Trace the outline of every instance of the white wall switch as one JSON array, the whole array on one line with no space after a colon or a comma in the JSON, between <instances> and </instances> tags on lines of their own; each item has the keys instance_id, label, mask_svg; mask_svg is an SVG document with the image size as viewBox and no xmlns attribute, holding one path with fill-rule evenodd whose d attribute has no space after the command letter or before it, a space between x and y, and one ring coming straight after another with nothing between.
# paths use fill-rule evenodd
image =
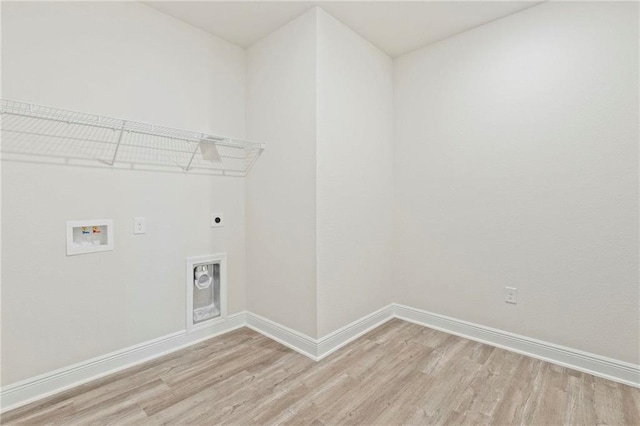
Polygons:
<instances>
[{"instance_id":1,"label":"white wall switch","mask_svg":"<svg viewBox=\"0 0 640 426\"><path fill-rule=\"evenodd\" d=\"M506 303L517 304L517 289L513 287L505 287L505 301Z\"/></svg>"},{"instance_id":2,"label":"white wall switch","mask_svg":"<svg viewBox=\"0 0 640 426\"><path fill-rule=\"evenodd\" d=\"M146 219L143 217L135 217L134 220L134 234L146 234Z\"/></svg>"},{"instance_id":3,"label":"white wall switch","mask_svg":"<svg viewBox=\"0 0 640 426\"><path fill-rule=\"evenodd\" d=\"M223 213L212 213L211 216L211 227L220 227L224 226L224 220Z\"/></svg>"}]
</instances>

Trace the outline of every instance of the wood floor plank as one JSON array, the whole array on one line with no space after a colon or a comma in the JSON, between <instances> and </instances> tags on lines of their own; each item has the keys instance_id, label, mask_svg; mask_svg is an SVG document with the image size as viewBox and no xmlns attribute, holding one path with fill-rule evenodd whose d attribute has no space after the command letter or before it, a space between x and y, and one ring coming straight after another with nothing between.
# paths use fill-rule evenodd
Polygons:
<instances>
[{"instance_id":1,"label":"wood floor plank","mask_svg":"<svg viewBox=\"0 0 640 426\"><path fill-rule=\"evenodd\" d=\"M389 370L387 376L378 378L376 373L372 376L376 378L373 382L363 382L363 387L374 389L371 393L364 398L360 398L363 400L345 416L337 421L338 423L355 425L362 424L371 424L379 422L379 417L386 411L395 411L394 397L402 391L411 381L415 380L416 375L422 375L420 368L421 361L425 360L430 356L430 352L416 345L415 346L419 348L412 354L408 348L401 352L404 357L398 357L399 361L395 368Z\"/></svg>"},{"instance_id":2,"label":"wood floor plank","mask_svg":"<svg viewBox=\"0 0 640 426\"><path fill-rule=\"evenodd\" d=\"M640 425L640 389L634 388L400 320L394 318L317 363L249 329L240 329L6 413L0 419L2 425L184 425L333 425L358 425L443 424L450 425L493 424Z\"/></svg>"},{"instance_id":3,"label":"wood floor plank","mask_svg":"<svg viewBox=\"0 0 640 426\"><path fill-rule=\"evenodd\" d=\"M593 381L594 389L594 399L596 410L596 423L610 425L614 424L625 424L625 410L623 406L623 402L622 393L620 389L621 385L601 378L595 377Z\"/></svg>"},{"instance_id":4,"label":"wood floor plank","mask_svg":"<svg viewBox=\"0 0 640 426\"><path fill-rule=\"evenodd\" d=\"M626 424L640 425L640 392L638 392L634 389L628 386L619 386L621 390L623 400L622 402L624 419Z\"/></svg>"},{"instance_id":5,"label":"wood floor plank","mask_svg":"<svg viewBox=\"0 0 640 426\"><path fill-rule=\"evenodd\" d=\"M156 398L151 399L143 404L144 411L150 416L197 393L206 388L217 384L226 380L234 375L242 372L252 364L260 364L274 359L274 355L271 351L267 352L256 352L248 348L248 350L232 356L225 357L219 360L219 364L206 364L210 367L203 371L199 369L187 376L182 378L179 382L171 384L172 393L167 393ZM217 372L214 374L209 374L213 371Z\"/></svg>"},{"instance_id":6,"label":"wood floor plank","mask_svg":"<svg viewBox=\"0 0 640 426\"><path fill-rule=\"evenodd\" d=\"M11 425L45 424L53 420L64 417L75 412L72 401L66 400L67 401L58 402L45 407L40 407L36 410L27 411L19 414L13 413L3 414L1 418L2 420L2 424Z\"/></svg>"},{"instance_id":7,"label":"wood floor plank","mask_svg":"<svg viewBox=\"0 0 640 426\"><path fill-rule=\"evenodd\" d=\"M209 411L194 418L194 424L240 423L232 419L242 416L247 419L251 419L261 408L271 395L276 394L289 387L295 377L312 367L313 362L305 357L300 357L298 353L293 352L276 364L277 368L269 368L253 373L253 380L250 385L230 391L216 401Z\"/></svg>"},{"instance_id":8,"label":"wood floor plank","mask_svg":"<svg viewBox=\"0 0 640 426\"><path fill-rule=\"evenodd\" d=\"M567 392L568 401L566 405L565 424L588 424L589 421L595 418L593 395L593 389L589 384L591 376L583 373L579 373L569 378ZM634 425L639 423L630 423Z\"/></svg>"},{"instance_id":9,"label":"wood floor plank","mask_svg":"<svg viewBox=\"0 0 640 426\"><path fill-rule=\"evenodd\" d=\"M510 396L506 398L501 398L497 401L495 409L492 414L492 419L498 424L526 424L525 419L527 415L534 407L536 394L534 384L537 383L537 378L542 372L543 363L538 360L522 356L517 363L516 369L510 373L510 378L507 383L501 384L504 394ZM478 390L483 391L487 389L495 390L495 386L501 386L492 378L488 378L484 383L480 382Z\"/></svg>"}]
</instances>

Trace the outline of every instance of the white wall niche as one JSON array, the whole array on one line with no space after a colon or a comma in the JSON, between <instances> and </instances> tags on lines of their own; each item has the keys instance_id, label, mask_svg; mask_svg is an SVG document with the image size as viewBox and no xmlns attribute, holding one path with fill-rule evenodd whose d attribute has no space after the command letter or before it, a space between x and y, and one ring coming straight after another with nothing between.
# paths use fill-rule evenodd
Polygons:
<instances>
[{"instance_id":1,"label":"white wall niche","mask_svg":"<svg viewBox=\"0 0 640 426\"><path fill-rule=\"evenodd\" d=\"M219 253L210 255L190 257L186 259L186 331L190 333L226 321L227 313L227 258L226 253ZM204 267L208 269L205 274L197 270L198 267Z\"/></svg>"},{"instance_id":2,"label":"white wall niche","mask_svg":"<svg viewBox=\"0 0 640 426\"><path fill-rule=\"evenodd\" d=\"M113 250L114 246L113 227L113 221L109 219L98 219L94 220L74 220L66 222L67 256L100 252Z\"/></svg>"}]
</instances>

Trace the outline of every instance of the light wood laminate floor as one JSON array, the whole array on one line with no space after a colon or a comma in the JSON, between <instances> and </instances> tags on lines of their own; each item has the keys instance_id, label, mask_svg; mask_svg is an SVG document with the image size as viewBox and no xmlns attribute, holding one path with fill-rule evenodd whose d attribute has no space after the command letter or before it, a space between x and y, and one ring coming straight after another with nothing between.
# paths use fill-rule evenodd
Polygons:
<instances>
[{"instance_id":1,"label":"light wood laminate floor","mask_svg":"<svg viewBox=\"0 0 640 426\"><path fill-rule=\"evenodd\" d=\"M307 425L360 424L364 425L423 424L525 424L532 425L577 424L640 425L640 390L420 326L394 319L360 338L318 363L248 329L241 329L10 412L2 416L2 424L118 425L197 424L271 425L276 424Z\"/></svg>"}]
</instances>

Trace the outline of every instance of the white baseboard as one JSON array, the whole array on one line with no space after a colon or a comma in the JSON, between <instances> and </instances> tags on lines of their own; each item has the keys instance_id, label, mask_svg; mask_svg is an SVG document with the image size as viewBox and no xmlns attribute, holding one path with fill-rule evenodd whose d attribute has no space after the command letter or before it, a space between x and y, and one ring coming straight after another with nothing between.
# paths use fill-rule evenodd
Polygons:
<instances>
[{"instance_id":1,"label":"white baseboard","mask_svg":"<svg viewBox=\"0 0 640 426\"><path fill-rule=\"evenodd\" d=\"M243 312L227 316L225 321L188 334L185 330L167 335L82 362L72 365L3 387L0 392L0 402L1 412L7 411L91 381L184 348L202 341L244 326L246 322L246 313Z\"/></svg>"},{"instance_id":2,"label":"white baseboard","mask_svg":"<svg viewBox=\"0 0 640 426\"><path fill-rule=\"evenodd\" d=\"M393 318L394 310L394 305L392 304L378 310L347 325L317 340L317 355L320 360L327 356L354 340L383 324Z\"/></svg>"},{"instance_id":3,"label":"white baseboard","mask_svg":"<svg viewBox=\"0 0 640 426\"><path fill-rule=\"evenodd\" d=\"M400 319L507 350L618 382L640 388L640 366L582 351L453 318L398 304L391 304L319 339L315 339L269 320L250 313L247 314L248 326L258 332L317 361L394 317Z\"/></svg>"},{"instance_id":4,"label":"white baseboard","mask_svg":"<svg viewBox=\"0 0 640 426\"><path fill-rule=\"evenodd\" d=\"M552 363L632 386L640 388L640 366L562 346L492 328L397 304L394 304L394 316L400 319L459 336Z\"/></svg>"},{"instance_id":5,"label":"white baseboard","mask_svg":"<svg viewBox=\"0 0 640 426\"><path fill-rule=\"evenodd\" d=\"M319 339L313 338L250 312L243 312L228 316L226 321L189 334L184 330L44 374L3 387L0 392L1 413L7 411L130 367L162 356L224 333L246 326L316 361L320 360L352 341L393 318L397 318L549 362L636 387L640 387L640 366L565 347L402 305L392 304L351 323Z\"/></svg>"},{"instance_id":6,"label":"white baseboard","mask_svg":"<svg viewBox=\"0 0 640 426\"><path fill-rule=\"evenodd\" d=\"M318 361L385 322L393 318L393 305L388 305L349 324L319 339L314 338L250 312L247 313L247 327L252 329L314 360Z\"/></svg>"},{"instance_id":7,"label":"white baseboard","mask_svg":"<svg viewBox=\"0 0 640 426\"><path fill-rule=\"evenodd\" d=\"M316 348L317 344L315 339L305 334L250 312L247 312L246 319L246 326L251 329L279 343L316 361L318 360Z\"/></svg>"}]
</instances>

